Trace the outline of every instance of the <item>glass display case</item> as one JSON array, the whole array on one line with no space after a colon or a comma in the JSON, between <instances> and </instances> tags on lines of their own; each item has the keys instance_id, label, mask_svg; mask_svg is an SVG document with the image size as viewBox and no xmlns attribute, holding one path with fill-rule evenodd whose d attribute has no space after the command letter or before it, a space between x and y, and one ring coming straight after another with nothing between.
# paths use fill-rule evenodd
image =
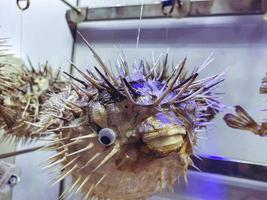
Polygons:
<instances>
[{"instance_id":1,"label":"glass display case","mask_svg":"<svg viewBox=\"0 0 267 200\"><path fill-rule=\"evenodd\" d=\"M68 1L68 5L50 0L45 2L32 2L31 6L21 14L17 14L16 6L6 1L0 2L0 19L1 31L12 36L10 43L14 46L14 51L22 57L27 54L31 56L34 63L48 59L54 67L61 66L62 70L78 77L80 76L66 59L74 63L83 70L99 65L80 36L76 33L78 29L103 59L112 69L116 67L117 57L123 53L130 65L134 65L138 59L151 60L150 58L159 56L163 53L168 52L169 60L175 63L187 57L187 69L190 71L199 66L211 55L215 58L201 74L201 78L214 75L227 69L225 81L218 90L222 94L222 101L226 107L225 111L217 115L211 126L204 132L198 134L195 151L198 156L193 158L194 164L188 171L188 183L181 177L175 184L174 191L165 191L150 198L152 200L172 199L177 200L263 200L267 192L267 158L265 154L267 147L266 137L261 137L248 131L233 129L227 126L223 119L225 114L234 112L233 106L240 105L246 109L257 121L263 121L267 115L264 111L267 106L264 95L259 94L261 81L267 71L267 50L267 25L265 13L267 9L267 1L263 0L250 1L246 0L206 0L200 1L196 0L166 1L138 0L126 1L119 0L109 1ZM34 150L47 143L41 140L36 143L14 145L0 144L0 154L8 156L6 152L30 150L15 157L4 160L15 164L20 172L20 183L13 188L9 197L0 196L1 200L47 199L56 200L63 192L65 188L71 187L71 182L68 177L51 187L47 182L53 178L49 170L43 170L41 166L55 152ZM7 19L3 13L10 11L10 15ZM80 199L78 194L71 199ZM24 18L19 24L20 15ZM19 40L18 33L23 34Z\"/></svg>"}]
</instances>

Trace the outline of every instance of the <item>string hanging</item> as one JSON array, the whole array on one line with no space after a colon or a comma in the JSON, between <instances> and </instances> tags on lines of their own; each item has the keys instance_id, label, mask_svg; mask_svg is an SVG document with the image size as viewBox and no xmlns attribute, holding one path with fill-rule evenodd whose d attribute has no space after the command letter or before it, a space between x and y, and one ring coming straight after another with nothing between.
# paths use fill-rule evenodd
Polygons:
<instances>
[{"instance_id":1,"label":"string hanging","mask_svg":"<svg viewBox=\"0 0 267 200\"><path fill-rule=\"evenodd\" d=\"M22 57L22 53L23 39L23 11L27 10L29 8L30 4L30 0L16 0L17 7L18 7L20 11L21 9L20 20L20 37L19 35L20 41L19 47L20 51L20 57Z\"/></svg>"},{"instance_id":2,"label":"string hanging","mask_svg":"<svg viewBox=\"0 0 267 200\"><path fill-rule=\"evenodd\" d=\"M140 16L138 28L138 32L136 42L136 48L140 47L139 46L139 44L141 29L141 25L143 13L144 4L143 0L141 0L141 5Z\"/></svg>"}]
</instances>

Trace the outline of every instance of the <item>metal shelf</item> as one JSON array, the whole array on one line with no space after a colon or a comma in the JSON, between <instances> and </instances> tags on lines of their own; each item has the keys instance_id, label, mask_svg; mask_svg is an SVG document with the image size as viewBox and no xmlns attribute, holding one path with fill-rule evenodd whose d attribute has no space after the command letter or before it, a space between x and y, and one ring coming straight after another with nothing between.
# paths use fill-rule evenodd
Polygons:
<instances>
[{"instance_id":1,"label":"metal shelf","mask_svg":"<svg viewBox=\"0 0 267 200\"><path fill-rule=\"evenodd\" d=\"M185 17L219 16L247 15L252 15L256 14L260 15L264 14L267 9L267 0L179 0L166 0L151 4L145 4L143 7L143 12L142 19L176 18L179 19ZM140 19L140 11L141 5L124 5L126 6L102 7L93 8L85 7L79 7L76 9L71 9L67 11L66 15L66 19L71 31L74 36L74 31L77 25L84 22L100 21L123 20L135 20ZM174 4L169 4L172 2Z\"/></svg>"}]
</instances>

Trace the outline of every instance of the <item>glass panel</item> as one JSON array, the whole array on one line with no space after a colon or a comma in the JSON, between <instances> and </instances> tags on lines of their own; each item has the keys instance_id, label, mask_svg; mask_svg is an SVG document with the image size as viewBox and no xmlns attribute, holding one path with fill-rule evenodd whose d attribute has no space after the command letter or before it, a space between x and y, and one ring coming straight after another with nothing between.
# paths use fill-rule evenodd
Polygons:
<instances>
[{"instance_id":1,"label":"glass panel","mask_svg":"<svg viewBox=\"0 0 267 200\"><path fill-rule=\"evenodd\" d=\"M133 64L137 60L143 58L151 61L152 53L156 56L163 52L169 51L170 59L177 63L187 56L188 60L187 65L189 71L198 66L212 53L216 59L210 64L202 75L205 76L218 73L229 67L226 79L219 90L226 93L223 97L223 101L226 105L231 106L238 104L243 106L258 120L263 119L267 114L258 110L266 108L266 103L258 92L261 80L265 74L267 62L265 58L267 54L265 50L267 46L267 36L266 38L267 25L261 16L244 16L242 17L215 17L160 20L145 20L141 22L141 31L139 49L136 48L136 43L138 20L133 21L113 22L102 22L84 23L79 26L80 30L104 60L114 66L115 62L114 60L120 53L121 47L129 63ZM267 157L262 154L267 148L265 139L252 134L248 132L240 131L227 127L222 119L223 115L219 115L214 122L215 125L206 133L202 135L204 139L198 139L198 149L201 154L214 155L239 160L244 160L259 163L267 163ZM86 46L78 39L75 55L75 63L82 68L91 67L97 64Z\"/></svg>"},{"instance_id":2,"label":"glass panel","mask_svg":"<svg viewBox=\"0 0 267 200\"><path fill-rule=\"evenodd\" d=\"M226 93L223 97L223 101L228 106L239 104L246 108L258 122L267 117L265 112L258 111L266 108L266 101L263 101L264 96L258 93L261 80L266 72L267 60L267 24L261 15L250 16L218 17L210 17L175 19L144 20L140 22L136 20L85 23L78 25L79 29L104 60L114 68L116 60L122 49L129 63L134 64L136 60L141 59L151 60L152 52L156 56L168 51L170 60L176 63L186 57L188 58L187 67L189 71L198 66L213 52L215 59L201 76L213 75L221 72L230 66L224 84L219 90ZM18 36L21 31L19 25L20 13L14 11L11 3L1 3L0 8L6 9L0 12L1 25L5 31L13 37L10 43L14 45L14 52L20 55L20 49L30 56L34 63L48 59L54 67L61 66L67 72L69 64L64 60L70 57L72 39L64 15L68 8L61 3L50 0L38 4L33 2L30 10L23 14L23 47ZM265 199L267 189L266 180L260 181L253 180L253 176L248 179L230 177L236 175L236 171L231 168L225 168L230 176L219 175L215 169L224 167L216 165L208 170L218 174L200 173L189 170L189 182L187 186L182 179L177 183L174 193L168 192L152 197L151 200L183 199L190 200L211 199L230 200L243 199L252 200ZM197 152L205 158L211 158L235 160L260 165L267 165L267 158L265 154L267 150L266 139L244 131L235 130L226 126L222 119L223 115L219 115L214 121L214 125L205 134L199 135L204 139L199 139L197 145ZM50 174L43 171L41 165L53 152L36 152L16 157L16 163L21 172L21 182L13 189L13 200L40 199L56 199L58 194L58 185L51 187L46 183L53 178ZM94 58L78 36L75 46L75 63L83 69L91 68L97 64ZM96 1L81 0L79 5L93 7L160 2L152 0L110 1L102 0ZM0 153L10 152L15 150L14 146L0 144ZM136 40L139 26L141 26L139 48L136 48ZM255 176L262 173L250 167L245 173L250 174L256 172ZM28 148L33 145L18 146L17 150ZM10 194L5 197L0 195L0 199L10 199ZM6 12L11 13L7 19ZM8 160L10 162L14 162L13 158ZM75 0L69 1L74 4ZM42 143L33 144L35 146Z\"/></svg>"}]
</instances>

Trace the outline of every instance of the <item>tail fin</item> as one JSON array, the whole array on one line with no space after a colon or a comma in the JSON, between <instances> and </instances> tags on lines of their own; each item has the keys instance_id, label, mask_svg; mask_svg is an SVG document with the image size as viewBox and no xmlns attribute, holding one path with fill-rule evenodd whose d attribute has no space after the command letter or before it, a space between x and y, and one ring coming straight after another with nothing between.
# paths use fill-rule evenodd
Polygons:
<instances>
[{"instance_id":1,"label":"tail fin","mask_svg":"<svg viewBox=\"0 0 267 200\"><path fill-rule=\"evenodd\" d=\"M260 129L260 125L244 110L241 106L238 105L234 107L237 115L234 115L229 113L224 116L224 120L229 127L237 129L246 130L250 131L258 135L261 133L259 133Z\"/></svg>"}]
</instances>

